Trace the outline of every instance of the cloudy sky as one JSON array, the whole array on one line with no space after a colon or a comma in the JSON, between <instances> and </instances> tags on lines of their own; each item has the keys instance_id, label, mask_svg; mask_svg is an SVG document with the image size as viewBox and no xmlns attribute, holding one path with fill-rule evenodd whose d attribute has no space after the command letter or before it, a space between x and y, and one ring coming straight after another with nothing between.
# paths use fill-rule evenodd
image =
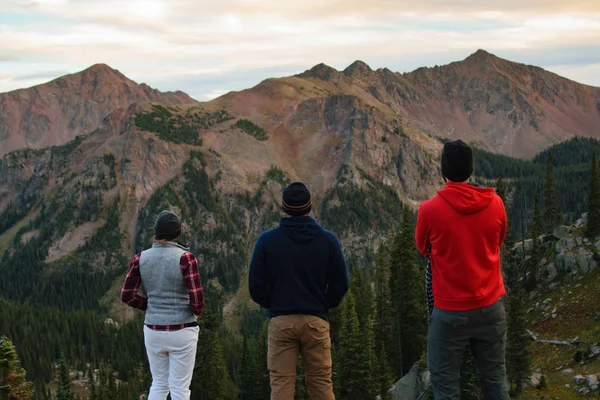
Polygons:
<instances>
[{"instance_id":1,"label":"cloudy sky","mask_svg":"<svg viewBox=\"0 0 600 400\"><path fill-rule=\"evenodd\" d=\"M197 100L208 100L231 90L238 90L253 86L265 78L295 74L322 62L341 70L359 58L373 67L405 72L424 66L439 65L462 59L481 48L507 59L540 66L583 83L600 86L600 0L294 0L0 0L0 92L31 86L68 73L76 72L96 63L106 63L131 78L162 90L184 90Z\"/></svg>"}]
</instances>

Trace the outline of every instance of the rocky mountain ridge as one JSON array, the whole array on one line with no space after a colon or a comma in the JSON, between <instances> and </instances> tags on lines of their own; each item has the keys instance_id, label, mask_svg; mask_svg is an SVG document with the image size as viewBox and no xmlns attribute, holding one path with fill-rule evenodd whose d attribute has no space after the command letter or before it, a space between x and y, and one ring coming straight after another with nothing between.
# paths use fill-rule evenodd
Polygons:
<instances>
[{"instance_id":1,"label":"rocky mountain ridge","mask_svg":"<svg viewBox=\"0 0 600 400\"><path fill-rule=\"evenodd\" d=\"M0 94L0 157L11 151L24 148L39 149L54 145L62 145L72 140L78 135L86 134L98 128L108 115L119 109L127 109L131 104L141 102L159 102L167 105L197 102L181 91L163 93L144 84L137 84L118 71L104 64L96 64L81 72L64 76L47 83L28 88Z\"/></svg>"},{"instance_id":2,"label":"rocky mountain ridge","mask_svg":"<svg viewBox=\"0 0 600 400\"><path fill-rule=\"evenodd\" d=\"M322 63L294 77L267 80L248 90L231 93L206 104L226 104L232 102L279 117L294 110L283 104L301 92L308 98L330 97L337 107L347 107L346 113L353 113L352 97L385 115L392 129L412 127L438 138L461 138L488 150L516 157L530 157L549 146L575 136L599 137L600 115L600 88L583 85L536 67L507 61L480 49L464 60L431 68L420 68L412 72L402 74L385 69L372 70L365 62L356 61L341 72ZM143 84L139 85L107 66L99 63L79 73L59 78L47 84L0 94L0 156L13 150L65 144L76 136L95 130L107 115L120 108L124 109L136 102L156 102L166 105L197 103L183 92L162 93ZM305 104L305 112L313 111L314 104ZM266 98L260 94L268 92L274 97ZM305 92L310 87L317 90Z\"/></svg>"},{"instance_id":3,"label":"rocky mountain ridge","mask_svg":"<svg viewBox=\"0 0 600 400\"><path fill-rule=\"evenodd\" d=\"M371 99L384 105L403 120L423 131L441 138L463 138L488 150L516 157L531 157L544 148L574 136L598 137L598 127L600 123L600 88L583 85L536 67L512 62L497 57L483 50L479 50L464 60L431 68L420 68L412 72L402 74L393 72L386 68L373 70L363 62L357 61L343 71L338 71L322 63L297 76L307 79L316 79L328 82L339 90L367 93Z\"/></svg>"}]
</instances>

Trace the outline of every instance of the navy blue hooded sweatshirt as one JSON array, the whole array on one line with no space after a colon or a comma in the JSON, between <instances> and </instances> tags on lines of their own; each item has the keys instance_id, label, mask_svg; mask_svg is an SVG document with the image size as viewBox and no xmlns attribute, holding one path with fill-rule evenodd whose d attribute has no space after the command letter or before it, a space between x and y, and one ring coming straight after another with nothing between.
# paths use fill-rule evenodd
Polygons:
<instances>
[{"instance_id":1,"label":"navy blue hooded sweatshirt","mask_svg":"<svg viewBox=\"0 0 600 400\"><path fill-rule=\"evenodd\" d=\"M294 314L312 315L327 319L329 309L337 307L348 290L348 277L346 265L339 242L333 233L324 230L311 216L282 218L279 227L263 233L256 243L249 271L249 289L253 300L261 306L269 310L269 317Z\"/></svg>"}]
</instances>

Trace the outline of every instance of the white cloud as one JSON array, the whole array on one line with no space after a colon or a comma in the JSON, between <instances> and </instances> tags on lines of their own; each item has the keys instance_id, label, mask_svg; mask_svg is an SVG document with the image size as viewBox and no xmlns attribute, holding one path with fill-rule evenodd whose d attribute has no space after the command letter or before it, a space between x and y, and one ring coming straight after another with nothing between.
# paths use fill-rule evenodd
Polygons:
<instances>
[{"instance_id":1,"label":"white cloud","mask_svg":"<svg viewBox=\"0 0 600 400\"><path fill-rule=\"evenodd\" d=\"M431 0L416 2L389 0L360 1L356 0L307 0L302 3L278 0L201 0L127 0L5 0L0 3L0 12L21 13L14 23L0 18L0 52L3 71L32 74L41 70L63 70L67 66L73 72L98 62L108 63L134 79L142 78L147 82L186 81L187 77L214 79L216 87L183 87L179 88L205 97L229 88L227 75L253 70L299 71L321 62L341 68L357 59L403 71L410 66L440 64L482 48L507 54L519 54L523 51L536 52L584 46L600 49L600 1L477 1L451 0L442 2ZM590 63L588 54L571 54L569 60L554 64ZM6 79L0 82L0 90L13 89L24 84L22 80ZM585 69L572 68L570 78L578 80ZM34 24L21 24L23 18L40 19Z\"/></svg>"},{"instance_id":2,"label":"white cloud","mask_svg":"<svg viewBox=\"0 0 600 400\"><path fill-rule=\"evenodd\" d=\"M600 86L600 62L586 65L562 65L548 66L547 69L562 76L569 77L578 76L578 82L594 86Z\"/></svg>"},{"instance_id":3,"label":"white cloud","mask_svg":"<svg viewBox=\"0 0 600 400\"><path fill-rule=\"evenodd\" d=\"M204 100L211 100L221 96L229 92L229 90L219 89L215 89L211 91L211 92L203 94L200 97Z\"/></svg>"}]
</instances>

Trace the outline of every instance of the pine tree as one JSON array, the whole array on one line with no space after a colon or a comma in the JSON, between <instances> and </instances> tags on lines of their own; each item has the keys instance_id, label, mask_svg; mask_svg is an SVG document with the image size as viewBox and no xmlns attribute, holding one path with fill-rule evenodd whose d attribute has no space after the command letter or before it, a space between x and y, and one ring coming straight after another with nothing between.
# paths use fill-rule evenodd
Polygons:
<instances>
[{"instance_id":1,"label":"pine tree","mask_svg":"<svg viewBox=\"0 0 600 400\"><path fill-rule=\"evenodd\" d=\"M56 379L58 383L58 387L55 396L55 400L73 400L74 398L73 394L71 390L71 382L69 374L69 367L65 356L63 352L60 358L58 364L56 374Z\"/></svg>"},{"instance_id":2,"label":"pine tree","mask_svg":"<svg viewBox=\"0 0 600 400\"><path fill-rule=\"evenodd\" d=\"M543 224L540 206L538 197L536 195L534 202L534 210L533 212L531 228L530 227L532 237L537 241L543 232Z\"/></svg>"},{"instance_id":3,"label":"pine tree","mask_svg":"<svg viewBox=\"0 0 600 400\"><path fill-rule=\"evenodd\" d=\"M593 238L600 236L600 167L598 164L596 147L593 150L590 168L589 201L588 199L588 220L586 233L588 237Z\"/></svg>"},{"instance_id":4,"label":"pine tree","mask_svg":"<svg viewBox=\"0 0 600 400\"><path fill-rule=\"evenodd\" d=\"M15 347L7 337L1 335L0 340L0 400L30 400L33 396L33 390L32 383L26 380L26 371L21 367Z\"/></svg>"},{"instance_id":5,"label":"pine tree","mask_svg":"<svg viewBox=\"0 0 600 400\"><path fill-rule=\"evenodd\" d=\"M195 371L191 386L192 394L192 398L200 400L215 399L232 400L236 398L235 388L228 373L223 353L221 341L218 334L219 320L214 314L207 310L200 319L199 323L201 330L198 346Z\"/></svg>"},{"instance_id":6,"label":"pine tree","mask_svg":"<svg viewBox=\"0 0 600 400\"><path fill-rule=\"evenodd\" d=\"M515 393L520 393L523 380L529 376L530 368L530 357L527 351L528 341L525 325L525 303L523 286L519 281L522 274L519 267L520 260L513 251L514 244L511 236L508 232L502 250L502 268L505 278L505 282L508 287L507 338L507 374ZM542 251L541 245L538 244L538 238L543 230L539 202L536 196L534 208L531 232L534 239L533 258L539 258ZM499 179L496 187L503 187L503 183ZM497 193L502 196L506 193L497 189ZM533 265L537 266L538 261L534 261ZM471 387L467 382L464 386ZM529 272L535 274L535 270ZM472 372L467 372L468 376Z\"/></svg>"},{"instance_id":7,"label":"pine tree","mask_svg":"<svg viewBox=\"0 0 600 400\"><path fill-rule=\"evenodd\" d=\"M468 348L464 356L463 363L461 370L461 379L460 383L461 389L461 400L479 400L479 389L476 365L475 360L469 348Z\"/></svg>"},{"instance_id":8,"label":"pine tree","mask_svg":"<svg viewBox=\"0 0 600 400\"><path fill-rule=\"evenodd\" d=\"M389 282L390 278L389 261L385 248L382 244L378 250L375 269L375 309L373 317L374 319L374 341L375 353L377 361L377 369L374 375L374 381L376 392L382 400L386 400L387 393L393 382L393 378L390 367L388 354L386 349L394 344L393 332L394 314L391 303L391 296Z\"/></svg>"},{"instance_id":9,"label":"pine tree","mask_svg":"<svg viewBox=\"0 0 600 400\"><path fill-rule=\"evenodd\" d=\"M239 396L239 400L253 400L250 393L255 382L252 382L252 377L250 372L252 360L248 343L248 340L245 336L243 339L242 356L240 368Z\"/></svg>"},{"instance_id":10,"label":"pine tree","mask_svg":"<svg viewBox=\"0 0 600 400\"><path fill-rule=\"evenodd\" d=\"M376 349L376 364L373 376L373 383L376 395L379 396L380 400L389 400L391 396L387 393L393 384L393 378L391 373L391 369L388 362L388 358L384 343L382 341Z\"/></svg>"},{"instance_id":11,"label":"pine tree","mask_svg":"<svg viewBox=\"0 0 600 400\"><path fill-rule=\"evenodd\" d=\"M558 226L562 225L563 221L563 216L556 193L556 189L554 171L554 163L552 154L549 150L547 159L546 172L544 191L544 219L547 225L546 228L549 231Z\"/></svg>"},{"instance_id":12,"label":"pine tree","mask_svg":"<svg viewBox=\"0 0 600 400\"><path fill-rule=\"evenodd\" d=\"M525 292L520 285L516 285L508 298L507 329L507 353L506 357L507 363L507 373L512 389L515 394L520 394L522 390L524 381L530 376L531 370L531 363L530 356L528 352L529 340L526 330Z\"/></svg>"},{"instance_id":13,"label":"pine tree","mask_svg":"<svg viewBox=\"0 0 600 400\"><path fill-rule=\"evenodd\" d=\"M515 259L515 255L513 251L514 243L510 229L507 228L507 232L505 240L501 250L501 266L505 284L509 289L519 280L520 276L518 270L512 267L518 264ZM496 185L496 192L501 198L505 204L506 208L506 190L502 178L499 178ZM508 219L507 223L510 227L510 222Z\"/></svg>"},{"instance_id":14,"label":"pine tree","mask_svg":"<svg viewBox=\"0 0 600 400\"><path fill-rule=\"evenodd\" d=\"M503 180L501 176L497 181L496 184L496 188L495 190L497 195L501 197L504 203L505 202L506 204L506 185L505 185Z\"/></svg>"},{"instance_id":15,"label":"pine tree","mask_svg":"<svg viewBox=\"0 0 600 400\"><path fill-rule=\"evenodd\" d=\"M337 379L339 383L337 389L340 399L365 400L372 400L373 396L373 389L371 373L372 369L370 364L371 360L371 356L369 346L365 341L364 328L361 333L361 330L356 310L354 295L351 291L346 297L342 304L341 325L339 336L339 347L336 355L337 355L339 366L337 369L339 375Z\"/></svg>"},{"instance_id":16,"label":"pine tree","mask_svg":"<svg viewBox=\"0 0 600 400\"><path fill-rule=\"evenodd\" d=\"M414 236L414 228L410 216L409 209L405 206L401 228L401 232L395 235L392 241L390 255L390 278L391 300L395 315L393 330L395 343L387 350L396 376L400 377L404 376L421 356L425 349L427 325L427 308L424 290L424 271L417 266Z\"/></svg>"},{"instance_id":17,"label":"pine tree","mask_svg":"<svg viewBox=\"0 0 600 400\"><path fill-rule=\"evenodd\" d=\"M543 256L543 247L539 240L542 230L541 211L540 211L538 198L536 196L534 203L534 209L532 217L530 232L532 236L532 257L527 261L524 273L525 277L524 283L526 291L534 290L537 285L537 280L538 266L542 260Z\"/></svg>"},{"instance_id":18,"label":"pine tree","mask_svg":"<svg viewBox=\"0 0 600 400\"><path fill-rule=\"evenodd\" d=\"M258 336L257 353L257 372L258 376L257 385L259 387L260 399L269 399L271 394L269 372L267 366L268 342L266 324L259 330Z\"/></svg>"},{"instance_id":19,"label":"pine tree","mask_svg":"<svg viewBox=\"0 0 600 400\"><path fill-rule=\"evenodd\" d=\"M370 321L373 310L373 293L371 285L371 278L367 271L363 271L360 267L356 266L353 269L350 284L350 289L354 294L356 299L361 299L356 304L356 310L360 326L362 326L369 321Z\"/></svg>"},{"instance_id":20,"label":"pine tree","mask_svg":"<svg viewBox=\"0 0 600 400\"><path fill-rule=\"evenodd\" d=\"M294 400L309 400L308 394L306 386L305 375L305 370L302 361L301 357L298 357L297 366L296 388L295 393Z\"/></svg>"}]
</instances>

